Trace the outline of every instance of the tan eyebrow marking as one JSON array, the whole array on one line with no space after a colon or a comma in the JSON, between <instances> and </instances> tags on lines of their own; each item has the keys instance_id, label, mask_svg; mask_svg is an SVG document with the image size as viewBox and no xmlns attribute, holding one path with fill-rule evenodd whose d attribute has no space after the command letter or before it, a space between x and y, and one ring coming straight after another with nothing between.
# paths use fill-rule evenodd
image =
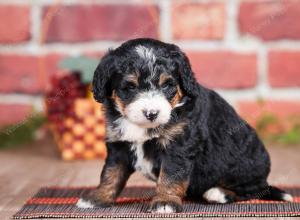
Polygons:
<instances>
[{"instance_id":1,"label":"tan eyebrow marking","mask_svg":"<svg viewBox=\"0 0 300 220\"><path fill-rule=\"evenodd\" d=\"M138 73L133 73L135 74L131 74L125 77L126 80L135 84L136 85L138 85L138 81L139 75Z\"/></svg>"},{"instance_id":2,"label":"tan eyebrow marking","mask_svg":"<svg viewBox=\"0 0 300 220\"><path fill-rule=\"evenodd\" d=\"M173 77L168 74L164 73L163 72L160 76L159 80L159 84L160 86L167 81L167 80L172 78Z\"/></svg>"},{"instance_id":3,"label":"tan eyebrow marking","mask_svg":"<svg viewBox=\"0 0 300 220\"><path fill-rule=\"evenodd\" d=\"M177 105L175 104L178 104L183 96L182 90L181 90L179 86L177 86L177 90L175 95L172 99L171 101L171 105L173 108Z\"/></svg>"}]
</instances>

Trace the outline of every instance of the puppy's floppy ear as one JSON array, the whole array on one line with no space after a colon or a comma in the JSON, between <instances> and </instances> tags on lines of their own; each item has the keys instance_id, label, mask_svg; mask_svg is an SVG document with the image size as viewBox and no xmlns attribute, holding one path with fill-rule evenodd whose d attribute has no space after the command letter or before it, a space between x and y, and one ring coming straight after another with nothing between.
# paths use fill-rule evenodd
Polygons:
<instances>
[{"instance_id":1,"label":"puppy's floppy ear","mask_svg":"<svg viewBox=\"0 0 300 220\"><path fill-rule=\"evenodd\" d=\"M198 87L199 87L197 82L192 71L191 66L189 60L185 54L176 46L174 44L175 49L171 53L172 58L175 62L176 68L178 72L180 79L180 85L183 90L184 90L185 94L191 97L193 97L197 96Z\"/></svg>"},{"instance_id":2,"label":"puppy's floppy ear","mask_svg":"<svg viewBox=\"0 0 300 220\"><path fill-rule=\"evenodd\" d=\"M93 82L93 89L92 89L95 100L101 103L104 103L107 97L111 96L112 91L110 83L111 77L113 73L114 63L114 56L109 53L104 56L97 67L94 73Z\"/></svg>"}]
</instances>

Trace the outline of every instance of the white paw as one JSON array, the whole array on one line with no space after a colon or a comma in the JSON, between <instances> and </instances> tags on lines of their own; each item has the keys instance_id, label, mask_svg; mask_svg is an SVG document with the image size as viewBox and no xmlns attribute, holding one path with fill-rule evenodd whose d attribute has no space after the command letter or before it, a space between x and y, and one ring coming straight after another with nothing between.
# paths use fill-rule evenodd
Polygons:
<instances>
[{"instance_id":1,"label":"white paw","mask_svg":"<svg viewBox=\"0 0 300 220\"><path fill-rule=\"evenodd\" d=\"M170 206L168 205L163 205L159 207L155 210L152 211L155 213L172 213L176 211Z\"/></svg>"},{"instance_id":2,"label":"white paw","mask_svg":"<svg viewBox=\"0 0 300 220\"><path fill-rule=\"evenodd\" d=\"M284 193L283 195L282 193L282 198L284 201L293 202L293 198L290 194Z\"/></svg>"},{"instance_id":3,"label":"white paw","mask_svg":"<svg viewBox=\"0 0 300 220\"><path fill-rule=\"evenodd\" d=\"M227 202L226 195L223 189L219 187L213 187L208 190L203 194L203 198L208 202L215 203L225 203Z\"/></svg>"},{"instance_id":4,"label":"white paw","mask_svg":"<svg viewBox=\"0 0 300 220\"><path fill-rule=\"evenodd\" d=\"M90 208L94 208L94 205L89 201L83 200L85 199L80 198L76 204L77 207L80 208L86 208L84 209Z\"/></svg>"}]
</instances>

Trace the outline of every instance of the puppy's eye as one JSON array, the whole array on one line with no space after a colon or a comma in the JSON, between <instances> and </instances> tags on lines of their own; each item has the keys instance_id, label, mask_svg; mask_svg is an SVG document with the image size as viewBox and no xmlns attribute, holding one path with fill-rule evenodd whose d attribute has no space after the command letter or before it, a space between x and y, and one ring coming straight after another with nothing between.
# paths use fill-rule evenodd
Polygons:
<instances>
[{"instance_id":1,"label":"puppy's eye","mask_svg":"<svg viewBox=\"0 0 300 220\"><path fill-rule=\"evenodd\" d=\"M133 83L128 83L121 89L128 91L132 91L136 90L137 86Z\"/></svg>"},{"instance_id":2,"label":"puppy's eye","mask_svg":"<svg viewBox=\"0 0 300 220\"><path fill-rule=\"evenodd\" d=\"M171 88L175 86L175 82L172 80L168 80L164 83L163 83L161 87L163 88L161 89L166 89Z\"/></svg>"}]
</instances>

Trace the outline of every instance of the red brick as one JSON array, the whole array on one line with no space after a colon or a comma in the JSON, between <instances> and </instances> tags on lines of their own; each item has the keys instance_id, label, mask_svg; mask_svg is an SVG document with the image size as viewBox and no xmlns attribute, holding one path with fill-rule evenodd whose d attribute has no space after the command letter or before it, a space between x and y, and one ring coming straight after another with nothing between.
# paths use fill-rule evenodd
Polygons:
<instances>
[{"instance_id":1,"label":"red brick","mask_svg":"<svg viewBox=\"0 0 300 220\"><path fill-rule=\"evenodd\" d=\"M20 104L0 104L0 126L3 126L11 124L20 123L24 123L26 119L26 117L30 116L30 115L32 111L32 106L28 105Z\"/></svg>"},{"instance_id":2,"label":"red brick","mask_svg":"<svg viewBox=\"0 0 300 220\"><path fill-rule=\"evenodd\" d=\"M25 41L29 40L30 36L30 21L29 17L30 11L28 7L26 6L15 6L3 5L5 6L0 6L0 43L16 43Z\"/></svg>"},{"instance_id":3,"label":"red brick","mask_svg":"<svg viewBox=\"0 0 300 220\"><path fill-rule=\"evenodd\" d=\"M248 121L251 125L255 126L255 123L263 116L269 114L271 114L275 116L279 119L287 120L288 119L295 116L299 118L300 116L300 101L280 101L268 100L266 101L240 101L237 106L237 109L240 115Z\"/></svg>"},{"instance_id":4,"label":"red brick","mask_svg":"<svg viewBox=\"0 0 300 220\"><path fill-rule=\"evenodd\" d=\"M157 6L129 5L76 5L74 6L64 6L54 13L52 19L47 13L49 8L44 9L44 20L51 20L46 38L47 42L56 42L60 41L65 42L78 42L96 40L121 40L139 37L149 37L158 38L158 28L159 14Z\"/></svg>"},{"instance_id":5,"label":"red brick","mask_svg":"<svg viewBox=\"0 0 300 220\"><path fill-rule=\"evenodd\" d=\"M218 51L216 52L188 52L188 56L191 62L193 70L199 82L208 87L213 88L222 88L226 89L243 88L254 87L256 83L257 78L256 69L256 54L241 54L228 51Z\"/></svg>"},{"instance_id":6,"label":"red brick","mask_svg":"<svg viewBox=\"0 0 300 220\"><path fill-rule=\"evenodd\" d=\"M282 0L273 0L275 1L251 2L247 2L241 3L240 7L239 16L239 28L242 33L249 33L258 37L264 40L291 39L300 39L300 27L299 23L300 17L300 3L296 1L290 0L280 1Z\"/></svg>"},{"instance_id":7,"label":"red brick","mask_svg":"<svg viewBox=\"0 0 300 220\"><path fill-rule=\"evenodd\" d=\"M50 75L58 71L58 62L63 55L52 54L52 55L38 57L34 56L16 55L5 55L1 54L0 57L0 73L1 77L0 92L7 93L13 92L32 93L38 93L42 92L45 88L45 78L47 79Z\"/></svg>"},{"instance_id":8,"label":"red brick","mask_svg":"<svg viewBox=\"0 0 300 220\"><path fill-rule=\"evenodd\" d=\"M271 51L269 54L269 81L272 87L293 87L300 86L300 71L299 67L300 61L300 51Z\"/></svg>"},{"instance_id":9,"label":"red brick","mask_svg":"<svg viewBox=\"0 0 300 220\"><path fill-rule=\"evenodd\" d=\"M86 52L82 55L95 59L99 59L99 63L101 58L106 52L107 51L88 51Z\"/></svg>"},{"instance_id":10,"label":"red brick","mask_svg":"<svg viewBox=\"0 0 300 220\"><path fill-rule=\"evenodd\" d=\"M209 3L205 4L193 3L181 3L172 5L172 25L173 35L175 39L221 39L224 37L225 21L225 8L223 3Z\"/></svg>"}]
</instances>

